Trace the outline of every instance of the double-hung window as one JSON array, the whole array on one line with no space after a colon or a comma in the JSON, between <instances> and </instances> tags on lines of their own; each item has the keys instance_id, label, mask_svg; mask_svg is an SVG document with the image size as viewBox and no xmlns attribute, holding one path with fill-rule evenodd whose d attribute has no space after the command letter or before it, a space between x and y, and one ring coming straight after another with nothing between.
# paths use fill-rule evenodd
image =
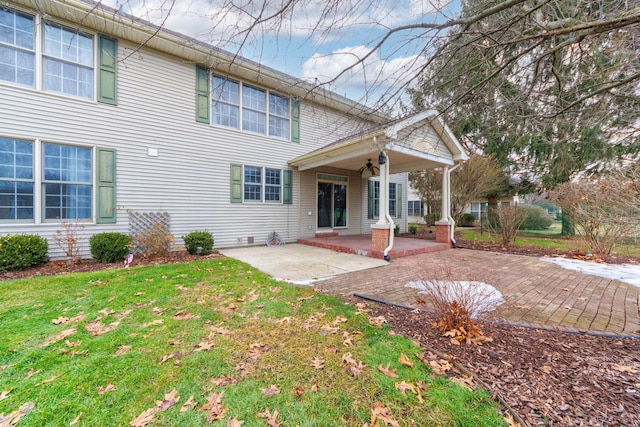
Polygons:
<instances>
[{"instance_id":1,"label":"double-hung window","mask_svg":"<svg viewBox=\"0 0 640 427\"><path fill-rule=\"evenodd\" d=\"M265 201L270 202L281 202L281 170L275 169L265 168Z\"/></svg>"},{"instance_id":2,"label":"double-hung window","mask_svg":"<svg viewBox=\"0 0 640 427\"><path fill-rule=\"evenodd\" d=\"M234 128L238 128L239 124L239 107L240 103L239 96L239 83L232 80L228 80L214 75L213 80L213 105L212 110L213 124L223 126Z\"/></svg>"},{"instance_id":3,"label":"double-hung window","mask_svg":"<svg viewBox=\"0 0 640 427\"><path fill-rule=\"evenodd\" d=\"M91 36L50 23L45 23L43 64L44 72L44 89L51 91L92 99L93 95L93 78L94 74L93 65L94 60L93 49L93 40Z\"/></svg>"},{"instance_id":4,"label":"double-hung window","mask_svg":"<svg viewBox=\"0 0 640 427\"><path fill-rule=\"evenodd\" d=\"M408 206L407 215L410 216L423 216L423 212L424 206L422 201L420 200L414 200L408 202Z\"/></svg>"},{"instance_id":5,"label":"double-hung window","mask_svg":"<svg viewBox=\"0 0 640 427\"><path fill-rule=\"evenodd\" d=\"M0 138L0 220L32 220L34 216L34 189L33 160L33 142L13 139Z\"/></svg>"},{"instance_id":6,"label":"double-hung window","mask_svg":"<svg viewBox=\"0 0 640 427\"><path fill-rule=\"evenodd\" d=\"M0 80L6 81L32 87L35 85L35 49L34 26L34 18L8 9L0 8Z\"/></svg>"},{"instance_id":7,"label":"double-hung window","mask_svg":"<svg viewBox=\"0 0 640 427\"><path fill-rule=\"evenodd\" d=\"M266 92L262 90L245 85L243 85L242 92L242 100L243 104L242 113L242 126L243 130L261 134L265 134L266 126Z\"/></svg>"},{"instance_id":8,"label":"double-hung window","mask_svg":"<svg viewBox=\"0 0 640 427\"><path fill-rule=\"evenodd\" d=\"M299 142L299 104L291 102L289 98L237 81L214 75L211 79L211 119L208 112L201 107L202 99L207 100L209 96L208 70L203 67L196 67L197 88L196 95L197 120L206 123L237 129L248 132Z\"/></svg>"},{"instance_id":9,"label":"double-hung window","mask_svg":"<svg viewBox=\"0 0 640 427\"><path fill-rule=\"evenodd\" d=\"M276 202L281 202L282 186L281 169L264 168L251 166L244 166L244 201L249 202L257 201Z\"/></svg>"},{"instance_id":10,"label":"double-hung window","mask_svg":"<svg viewBox=\"0 0 640 427\"><path fill-rule=\"evenodd\" d=\"M52 144L43 144L43 170L44 219L90 219L92 215L92 148Z\"/></svg>"},{"instance_id":11,"label":"double-hung window","mask_svg":"<svg viewBox=\"0 0 640 427\"><path fill-rule=\"evenodd\" d=\"M402 214L402 185L395 183L389 183L389 186L387 194L389 203L388 206L389 213L392 217L401 218ZM368 183L368 218L372 219L379 216L380 204L380 182L371 180Z\"/></svg>"},{"instance_id":12,"label":"double-hung window","mask_svg":"<svg viewBox=\"0 0 640 427\"><path fill-rule=\"evenodd\" d=\"M249 166L244 166L244 201L262 201L262 168Z\"/></svg>"}]
</instances>

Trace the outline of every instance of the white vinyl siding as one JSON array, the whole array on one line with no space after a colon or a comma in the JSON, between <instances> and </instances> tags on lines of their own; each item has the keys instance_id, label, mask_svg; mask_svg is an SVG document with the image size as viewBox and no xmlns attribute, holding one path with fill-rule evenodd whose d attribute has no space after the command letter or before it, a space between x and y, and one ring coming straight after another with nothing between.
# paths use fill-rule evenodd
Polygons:
<instances>
[{"instance_id":1,"label":"white vinyl siding","mask_svg":"<svg viewBox=\"0 0 640 427\"><path fill-rule=\"evenodd\" d=\"M35 85L35 51L34 28L34 17L18 13L8 9L0 8L0 80L19 84L32 87Z\"/></svg>"}]
</instances>

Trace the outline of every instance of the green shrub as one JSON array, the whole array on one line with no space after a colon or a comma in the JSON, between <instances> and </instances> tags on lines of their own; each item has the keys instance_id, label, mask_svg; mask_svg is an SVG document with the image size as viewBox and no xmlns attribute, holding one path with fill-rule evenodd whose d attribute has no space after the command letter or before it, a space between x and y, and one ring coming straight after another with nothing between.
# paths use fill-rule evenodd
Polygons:
<instances>
[{"instance_id":1,"label":"green shrub","mask_svg":"<svg viewBox=\"0 0 640 427\"><path fill-rule=\"evenodd\" d=\"M545 209L539 206L533 205L520 205L520 208L524 211L527 216L524 222L520 227L521 230L542 230L546 229L550 227L552 223L552 219L547 213Z\"/></svg>"},{"instance_id":2,"label":"green shrub","mask_svg":"<svg viewBox=\"0 0 640 427\"><path fill-rule=\"evenodd\" d=\"M419 228L417 224L409 224L408 228L410 233L413 234L417 234L418 228Z\"/></svg>"},{"instance_id":3,"label":"green shrub","mask_svg":"<svg viewBox=\"0 0 640 427\"><path fill-rule=\"evenodd\" d=\"M103 263L111 263L124 260L124 259L128 253L129 255L132 238L126 234L115 232L106 232L93 235L89 241L91 254L94 259Z\"/></svg>"},{"instance_id":4,"label":"green shrub","mask_svg":"<svg viewBox=\"0 0 640 427\"><path fill-rule=\"evenodd\" d=\"M186 250L190 254L198 254L198 248L201 248L200 254L203 255L211 253L213 249L214 243L214 239L211 233L204 231L195 231L190 233L183 237L184 242Z\"/></svg>"},{"instance_id":5,"label":"green shrub","mask_svg":"<svg viewBox=\"0 0 640 427\"><path fill-rule=\"evenodd\" d=\"M465 213L461 215L460 219L460 223L459 225L463 227L470 227L474 226L475 220L475 218L473 214L469 213Z\"/></svg>"},{"instance_id":6,"label":"green shrub","mask_svg":"<svg viewBox=\"0 0 640 427\"><path fill-rule=\"evenodd\" d=\"M424 219L427 226L432 226L440 219L440 215L437 213L430 213L424 215Z\"/></svg>"},{"instance_id":7,"label":"green shrub","mask_svg":"<svg viewBox=\"0 0 640 427\"><path fill-rule=\"evenodd\" d=\"M0 236L0 271L21 270L46 263L48 259L48 244L47 240L37 235L13 235Z\"/></svg>"}]
</instances>

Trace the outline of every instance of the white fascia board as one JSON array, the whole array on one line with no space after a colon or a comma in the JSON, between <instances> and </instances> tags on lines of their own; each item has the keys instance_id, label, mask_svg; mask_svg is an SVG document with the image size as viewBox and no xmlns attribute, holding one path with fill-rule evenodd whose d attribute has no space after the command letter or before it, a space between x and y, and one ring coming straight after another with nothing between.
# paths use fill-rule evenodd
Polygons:
<instances>
[{"instance_id":1,"label":"white fascia board","mask_svg":"<svg viewBox=\"0 0 640 427\"><path fill-rule=\"evenodd\" d=\"M444 166L447 165L451 166L454 165L454 160L435 155L417 151L409 148L397 145L391 145L386 148L391 151L409 155L418 158L441 164Z\"/></svg>"},{"instance_id":2,"label":"white fascia board","mask_svg":"<svg viewBox=\"0 0 640 427\"><path fill-rule=\"evenodd\" d=\"M409 117L385 129L385 134L387 138L393 139L397 139L398 132L419 122L425 119L430 116L437 116L437 111L433 110L427 110Z\"/></svg>"},{"instance_id":3,"label":"white fascia board","mask_svg":"<svg viewBox=\"0 0 640 427\"><path fill-rule=\"evenodd\" d=\"M302 171L322 166L330 165L335 162L369 154L371 151L371 147L367 147L354 151L350 151L346 153L340 155L334 156L326 156L325 158L299 165L297 170Z\"/></svg>"}]
</instances>

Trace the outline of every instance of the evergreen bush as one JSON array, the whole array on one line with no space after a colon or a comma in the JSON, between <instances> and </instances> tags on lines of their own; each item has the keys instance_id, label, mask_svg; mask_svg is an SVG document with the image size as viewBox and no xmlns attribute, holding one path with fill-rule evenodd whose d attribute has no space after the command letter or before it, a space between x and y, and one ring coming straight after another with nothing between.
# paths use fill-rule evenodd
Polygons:
<instances>
[{"instance_id":1,"label":"evergreen bush","mask_svg":"<svg viewBox=\"0 0 640 427\"><path fill-rule=\"evenodd\" d=\"M0 236L0 271L23 270L29 267L43 264L48 261L48 243L46 239L36 235L9 235L5 236Z\"/></svg>"},{"instance_id":2,"label":"evergreen bush","mask_svg":"<svg viewBox=\"0 0 640 427\"><path fill-rule=\"evenodd\" d=\"M542 230L546 229L550 227L552 223L552 219L547 213L545 209L539 206L535 205L520 205L520 208L526 213L526 218L524 222L520 227L521 230Z\"/></svg>"},{"instance_id":3,"label":"evergreen bush","mask_svg":"<svg viewBox=\"0 0 640 427\"><path fill-rule=\"evenodd\" d=\"M130 253L131 237L125 234L116 232L106 232L93 235L89 241L91 254L94 259L103 263L111 263L124 260L125 256Z\"/></svg>"},{"instance_id":4,"label":"evergreen bush","mask_svg":"<svg viewBox=\"0 0 640 427\"><path fill-rule=\"evenodd\" d=\"M201 247L200 255L208 254L212 252L214 244L214 239L211 233L204 231L195 231L190 233L183 237L185 247L188 253L193 255L198 253L198 248Z\"/></svg>"}]
</instances>

